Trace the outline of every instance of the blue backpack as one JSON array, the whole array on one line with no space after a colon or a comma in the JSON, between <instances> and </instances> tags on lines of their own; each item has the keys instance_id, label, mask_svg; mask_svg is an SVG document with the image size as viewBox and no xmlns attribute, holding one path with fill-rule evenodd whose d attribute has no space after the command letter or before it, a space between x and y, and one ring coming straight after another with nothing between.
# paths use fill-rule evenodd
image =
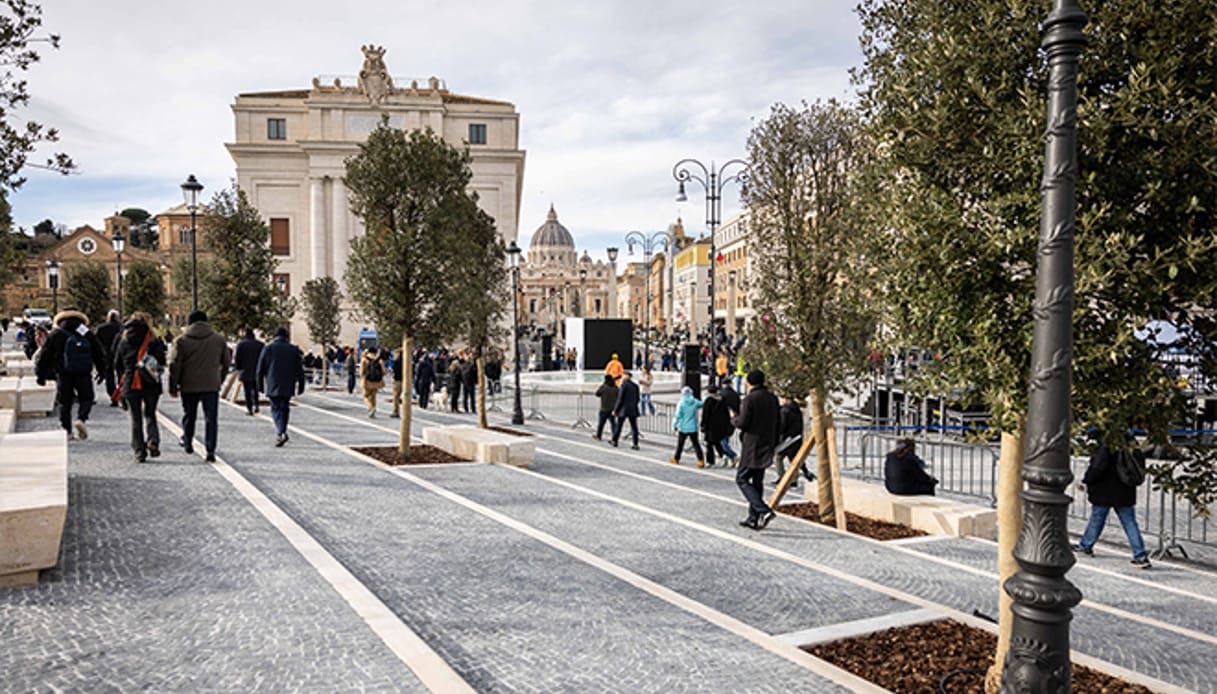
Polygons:
<instances>
[{"instance_id":1,"label":"blue backpack","mask_svg":"<svg viewBox=\"0 0 1217 694\"><path fill-rule=\"evenodd\" d=\"M88 374L92 369L91 345L87 337L73 330L66 333L66 339L63 354L63 373L70 375Z\"/></svg>"}]
</instances>

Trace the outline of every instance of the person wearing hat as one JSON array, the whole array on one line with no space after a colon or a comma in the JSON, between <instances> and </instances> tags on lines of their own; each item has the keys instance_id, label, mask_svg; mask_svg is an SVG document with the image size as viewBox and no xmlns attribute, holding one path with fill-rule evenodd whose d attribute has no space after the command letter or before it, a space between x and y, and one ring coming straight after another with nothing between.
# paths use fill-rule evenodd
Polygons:
<instances>
[{"instance_id":1,"label":"person wearing hat","mask_svg":"<svg viewBox=\"0 0 1217 694\"><path fill-rule=\"evenodd\" d=\"M741 432L742 445L736 477L736 482L749 505L748 517L739 524L755 530L764 529L776 515L764 500L762 487L766 468L772 465L779 434L780 406L778 399L765 386L765 375L760 369L751 370L746 379L749 389L742 401L739 412L730 422Z\"/></svg>"},{"instance_id":2,"label":"person wearing hat","mask_svg":"<svg viewBox=\"0 0 1217 694\"><path fill-rule=\"evenodd\" d=\"M181 394L183 413L181 422L183 433L178 442L188 454L193 453L193 444L199 405L204 409L206 462L216 462L215 452L218 441L218 413L219 391L232 361L232 353L225 340L210 327L204 311L196 310L188 315L188 327L174 342L170 366L169 391L171 398Z\"/></svg>"},{"instance_id":3,"label":"person wearing hat","mask_svg":"<svg viewBox=\"0 0 1217 694\"><path fill-rule=\"evenodd\" d=\"M619 384L624 371L624 366L620 360L617 353L613 353L610 360L605 368L605 375L613 378L615 384Z\"/></svg>"},{"instance_id":4,"label":"person wearing hat","mask_svg":"<svg viewBox=\"0 0 1217 694\"><path fill-rule=\"evenodd\" d=\"M275 331L273 340L263 348L257 362L256 379L260 390L266 393L271 405L271 414L276 430L276 446L281 448L288 440L287 431L290 413L290 400L294 394L303 394L306 382L301 350L289 341L287 329L279 326Z\"/></svg>"},{"instance_id":5,"label":"person wearing hat","mask_svg":"<svg viewBox=\"0 0 1217 694\"><path fill-rule=\"evenodd\" d=\"M885 460L885 486L888 492L895 495L934 495L938 481L926 471L926 464L915 452L915 441L911 438L906 438L901 440L897 448L888 453Z\"/></svg>"}]
</instances>

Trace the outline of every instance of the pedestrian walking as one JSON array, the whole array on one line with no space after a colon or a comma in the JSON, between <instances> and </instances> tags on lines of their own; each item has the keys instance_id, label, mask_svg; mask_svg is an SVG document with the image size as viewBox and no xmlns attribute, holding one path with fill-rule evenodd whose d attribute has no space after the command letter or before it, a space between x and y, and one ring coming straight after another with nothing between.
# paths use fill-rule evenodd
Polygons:
<instances>
[{"instance_id":1,"label":"pedestrian walking","mask_svg":"<svg viewBox=\"0 0 1217 694\"><path fill-rule=\"evenodd\" d=\"M112 309L107 315L107 320L98 326L95 331L99 342L103 348L105 367L103 374L107 397L111 407L118 407L121 398L117 392L115 370L113 366L120 334L123 329L118 312Z\"/></svg>"},{"instance_id":2,"label":"pedestrian walking","mask_svg":"<svg viewBox=\"0 0 1217 694\"><path fill-rule=\"evenodd\" d=\"M454 413L459 413L459 407L461 390L463 381L462 376L463 359L458 358L451 361L448 368L448 390L450 410Z\"/></svg>"},{"instance_id":3,"label":"pedestrian walking","mask_svg":"<svg viewBox=\"0 0 1217 694\"><path fill-rule=\"evenodd\" d=\"M359 373L359 362L357 359L356 352L349 345L345 347L345 354L344 367L347 373L347 386L348 394L353 394Z\"/></svg>"},{"instance_id":4,"label":"pedestrian walking","mask_svg":"<svg viewBox=\"0 0 1217 694\"><path fill-rule=\"evenodd\" d=\"M712 383L707 387L707 396L704 402L701 418L701 428L706 441L705 461L707 465L712 467L715 463L716 452L725 458L729 464L735 464L736 454L730 447L729 441L734 429L731 423L731 415L721 397L719 386Z\"/></svg>"},{"instance_id":5,"label":"pedestrian walking","mask_svg":"<svg viewBox=\"0 0 1217 694\"><path fill-rule=\"evenodd\" d=\"M729 412L734 416L739 413L741 406L741 398L738 391L734 388L729 380L724 380L720 386L720 395Z\"/></svg>"},{"instance_id":6,"label":"pedestrian walking","mask_svg":"<svg viewBox=\"0 0 1217 694\"><path fill-rule=\"evenodd\" d=\"M204 438L207 462L216 462L215 452L218 442L218 413L219 391L232 359L231 351L224 339L210 327L205 311L197 310L188 315L188 328L174 342L170 365L169 392L171 397L182 396L183 416L181 421L183 433L178 442L188 454L193 453L193 444L199 406L203 409L205 424Z\"/></svg>"},{"instance_id":7,"label":"pedestrian walking","mask_svg":"<svg viewBox=\"0 0 1217 694\"><path fill-rule=\"evenodd\" d=\"M746 519L740 522L741 526L757 530L765 528L776 514L765 502L763 495L763 481L766 468L773 464L774 450L779 436L780 406L778 400L766 387L764 373L758 369L751 370L746 378L749 389L747 395L742 401L739 413L733 418L732 423L741 433L742 447L735 481L750 506Z\"/></svg>"},{"instance_id":8,"label":"pedestrian walking","mask_svg":"<svg viewBox=\"0 0 1217 694\"><path fill-rule=\"evenodd\" d=\"M1121 451L1113 451L1101 443L1093 453L1079 488L1085 490L1091 506L1091 515L1084 533L1075 549L1082 554L1093 556L1093 547L1103 532L1109 512L1114 509L1128 540L1132 554L1132 564L1143 569L1152 568L1136 518L1135 508L1137 487L1144 482L1145 468L1145 457L1142 451L1131 447L1136 443L1130 439L1125 443L1131 448Z\"/></svg>"},{"instance_id":9,"label":"pedestrian walking","mask_svg":"<svg viewBox=\"0 0 1217 694\"><path fill-rule=\"evenodd\" d=\"M259 412L260 395L259 388L260 380L257 375L259 360L266 344L256 339L253 329L247 328L242 339L237 344L234 356L234 367L237 371L242 385L247 415L252 416Z\"/></svg>"},{"instance_id":10,"label":"pedestrian walking","mask_svg":"<svg viewBox=\"0 0 1217 694\"><path fill-rule=\"evenodd\" d=\"M616 448L625 422L628 421L631 427L632 445L632 450L638 450L639 435L637 421L639 414L640 391L638 386L632 379L631 371L624 371L622 377L613 411L614 420L612 444Z\"/></svg>"},{"instance_id":11,"label":"pedestrian walking","mask_svg":"<svg viewBox=\"0 0 1217 694\"><path fill-rule=\"evenodd\" d=\"M656 411L652 399L653 375L649 365L644 365L638 382L638 386L640 391L640 411L643 416L647 415L649 410L649 415L654 415Z\"/></svg>"},{"instance_id":12,"label":"pedestrian walking","mask_svg":"<svg viewBox=\"0 0 1217 694\"><path fill-rule=\"evenodd\" d=\"M704 406L704 402L694 397L692 387L684 386L681 391L682 396L677 407L673 423L673 429L678 435L677 447L674 454L670 459L670 463L678 465L687 439L691 444L697 457L697 467L703 468L705 464L703 451L698 440L698 410Z\"/></svg>"},{"instance_id":13,"label":"pedestrian walking","mask_svg":"<svg viewBox=\"0 0 1217 694\"><path fill-rule=\"evenodd\" d=\"M384 369L378 347L371 347L363 353L358 370L364 402L367 407L369 418L374 418L377 411L377 394L384 386Z\"/></svg>"},{"instance_id":14,"label":"pedestrian walking","mask_svg":"<svg viewBox=\"0 0 1217 694\"><path fill-rule=\"evenodd\" d=\"M270 402L272 419L276 429L275 447L282 447L289 439L287 431L290 417L290 402L293 394L302 395L306 385L306 378L300 349L289 341L286 328L280 327L275 330L273 340L262 349L257 362L256 379L261 391L265 392Z\"/></svg>"},{"instance_id":15,"label":"pedestrian walking","mask_svg":"<svg viewBox=\"0 0 1217 694\"><path fill-rule=\"evenodd\" d=\"M617 402L619 391L613 376L606 374L603 382L594 393L599 399L599 406L597 430L593 437L597 441L602 441L603 429L606 422L610 423L610 435L615 437L616 426L612 419L612 414Z\"/></svg>"},{"instance_id":16,"label":"pedestrian walking","mask_svg":"<svg viewBox=\"0 0 1217 694\"><path fill-rule=\"evenodd\" d=\"M43 386L49 380L56 380L56 398L61 426L67 433L70 440L74 436L82 440L88 438L87 422L95 400L95 395L92 374L96 368L98 383L104 380L105 360L106 352L97 337L88 327L87 316L74 308L68 308L55 315L53 322L55 327L47 336L37 355L35 366L36 383ZM73 423L73 405L77 406L76 417Z\"/></svg>"},{"instance_id":17,"label":"pedestrian walking","mask_svg":"<svg viewBox=\"0 0 1217 694\"><path fill-rule=\"evenodd\" d=\"M779 441L775 454L775 464L777 475L777 480L775 484L780 482L785 473L785 461L792 460L802 446L803 428L803 414L796 398L786 397L783 402L780 410L779 423ZM802 475L809 480L814 479L814 475L809 472L805 460L801 464Z\"/></svg>"},{"instance_id":18,"label":"pedestrian walking","mask_svg":"<svg viewBox=\"0 0 1217 694\"><path fill-rule=\"evenodd\" d=\"M427 409L432 388L436 378L436 371L430 355L426 353L419 362L416 368L415 378L419 404L421 408Z\"/></svg>"},{"instance_id":19,"label":"pedestrian walking","mask_svg":"<svg viewBox=\"0 0 1217 694\"><path fill-rule=\"evenodd\" d=\"M400 411L403 403L402 400L405 389L403 384L404 374L404 360L410 358L410 355L405 355L399 347L394 353L394 357L391 363L391 368L393 376L393 393L392 397L393 407L391 418L400 418Z\"/></svg>"},{"instance_id":20,"label":"pedestrian walking","mask_svg":"<svg viewBox=\"0 0 1217 694\"><path fill-rule=\"evenodd\" d=\"M478 383L478 368L475 359L469 358L462 368L461 374L462 380L463 408L466 413L476 413L477 409L476 399Z\"/></svg>"},{"instance_id":21,"label":"pedestrian walking","mask_svg":"<svg viewBox=\"0 0 1217 694\"><path fill-rule=\"evenodd\" d=\"M118 387L126 404L131 426L130 443L136 463L144 463L148 457L157 458L160 454L160 433L157 418L157 409L162 390L161 375L167 362L166 345L154 332L151 315L137 311L128 320L119 336L112 366L118 377Z\"/></svg>"}]
</instances>

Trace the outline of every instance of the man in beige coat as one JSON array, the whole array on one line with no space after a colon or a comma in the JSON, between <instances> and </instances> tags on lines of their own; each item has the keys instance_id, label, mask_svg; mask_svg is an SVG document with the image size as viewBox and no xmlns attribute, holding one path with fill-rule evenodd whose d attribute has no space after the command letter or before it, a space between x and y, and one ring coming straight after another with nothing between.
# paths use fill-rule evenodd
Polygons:
<instances>
[{"instance_id":1,"label":"man in beige coat","mask_svg":"<svg viewBox=\"0 0 1217 694\"><path fill-rule=\"evenodd\" d=\"M188 317L188 328L175 340L170 363L169 394L174 397L181 393L183 409L182 425L183 435L178 441L188 454L192 453L198 406L202 404L205 420L206 462L214 462L218 436L218 413L219 391L232 359L232 353L225 340L211 328L203 311L195 310Z\"/></svg>"}]
</instances>

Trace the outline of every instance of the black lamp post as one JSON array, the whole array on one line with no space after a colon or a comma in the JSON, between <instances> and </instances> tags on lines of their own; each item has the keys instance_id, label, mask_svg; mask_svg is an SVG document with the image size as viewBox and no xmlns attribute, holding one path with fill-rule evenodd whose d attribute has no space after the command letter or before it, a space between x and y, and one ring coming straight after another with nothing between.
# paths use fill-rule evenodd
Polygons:
<instances>
[{"instance_id":1,"label":"black lamp post","mask_svg":"<svg viewBox=\"0 0 1217 694\"><path fill-rule=\"evenodd\" d=\"M518 317L519 313L518 304L519 282L519 257L521 250L514 240L508 244L507 250L512 277L513 316L512 325L514 352L514 406L512 420L512 425L524 425L524 417L522 406L520 386L520 351Z\"/></svg>"},{"instance_id":2,"label":"black lamp post","mask_svg":"<svg viewBox=\"0 0 1217 694\"><path fill-rule=\"evenodd\" d=\"M52 291L52 297L53 301L52 314L53 315L58 313L58 305L57 294L59 286L59 265L57 261L53 260L49 260L46 264L48 276L48 283Z\"/></svg>"},{"instance_id":3,"label":"black lamp post","mask_svg":"<svg viewBox=\"0 0 1217 694\"><path fill-rule=\"evenodd\" d=\"M585 266L579 270L580 286L578 300L575 309L575 317L582 317L582 315L586 301L586 288L587 270Z\"/></svg>"},{"instance_id":4,"label":"black lamp post","mask_svg":"<svg viewBox=\"0 0 1217 694\"><path fill-rule=\"evenodd\" d=\"M651 266L651 258L655 249L661 245L665 252L670 248L669 236L668 232L655 232L649 235L639 231L631 231L626 234L627 247L629 254L633 255L635 243L640 245L643 251L644 263L646 267L645 286L644 345L644 364L649 366L651 362L649 350L650 344L650 307L651 295L650 288Z\"/></svg>"},{"instance_id":5,"label":"black lamp post","mask_svg":"<svg viewBox=\"0 0 1217 694\"><path fill-rule=\"evenodd\" d=\"M721 203L722 191L727 183L734 182L746 183L749 176L748 164L740 159L731 159L716 169L714 162L707 167L696 159L687 158L677 162L673 169L673 176L679 183L676 202L684 202L688 200L684 186L687 181L696 181L702 185L706 195L706 222L710 235L710 250L708 280L708 290L711 300L709 309L710 359L712 365L716 357L716 347L714 339L714 306L715 266L717 261L715 232L721 220ZM689 169L692 165L701 169L700 176ZM735 173L728 175L727 170L733 167L739 168Z\"/></svg>"},{"instance_id":6,"label":"black lamp post","mask_svg":"<svg viewBox=\"0 0 1217 694\"><path fill-rule=\"evenodd\" d=\"M1068 535L1067 510L1072 499L1064 492L1073 480L1070 466L1072 326L1074 262L1078 58L1087 39L1082 30L1088 20L1076 0L1054 0L1054 7L1043 26L1042 46L1049 62L1047 122L1043 176L1041 187L1041 223L1033 323L1032 367L1029 394L1023 479L1023 529L1013 554L1021 569L1003 586L1013 600L1012 638L1002 674L1002 692L1067 692L1071 690L1070 635L1071 608L1081 602L1081 592L1064 577L1075 562Z\"/></svg>"},{"instance_id":7,"label":"black lamp post","mask_svg":"<svg viewBox=\"0 0 1217 694\"><path fill-rule=\"evenodd\" d=\"M192 288L192 311L198 311L197 249L197 232L196 217L199 194L203 190L203 186L192 173L181 186L185 202L191 217L191 236Z\"/></svg>"},{"instance_id":8,"label":"black lamp post","mask_svg":"<svg viewBox=\"0 0 1217 694\"><path fill-rule=\"evenodd\" d=\"M609 304L606 308L605 312L608 318L616 318L617 290L616 286L617 280L615 264L618 256L619 249L616 247L608 247L606 250L609 262L610 284L610 290L608 300Z\"/></svg>"},{"instance_id":9,"label":"black lamp post","mask_svg":"<svg viewBox=\"0 0 1217 694\"><path fill-rule=\"evenodd\" d=\"M112 237L112 242L116 257L116 278L117 300L117 309L121 320L124 315L123 310L123 291L122 282L123 280L121 258L125 248L125 239L121 231L115 231Z\"/></svg>"}]
</instances>

